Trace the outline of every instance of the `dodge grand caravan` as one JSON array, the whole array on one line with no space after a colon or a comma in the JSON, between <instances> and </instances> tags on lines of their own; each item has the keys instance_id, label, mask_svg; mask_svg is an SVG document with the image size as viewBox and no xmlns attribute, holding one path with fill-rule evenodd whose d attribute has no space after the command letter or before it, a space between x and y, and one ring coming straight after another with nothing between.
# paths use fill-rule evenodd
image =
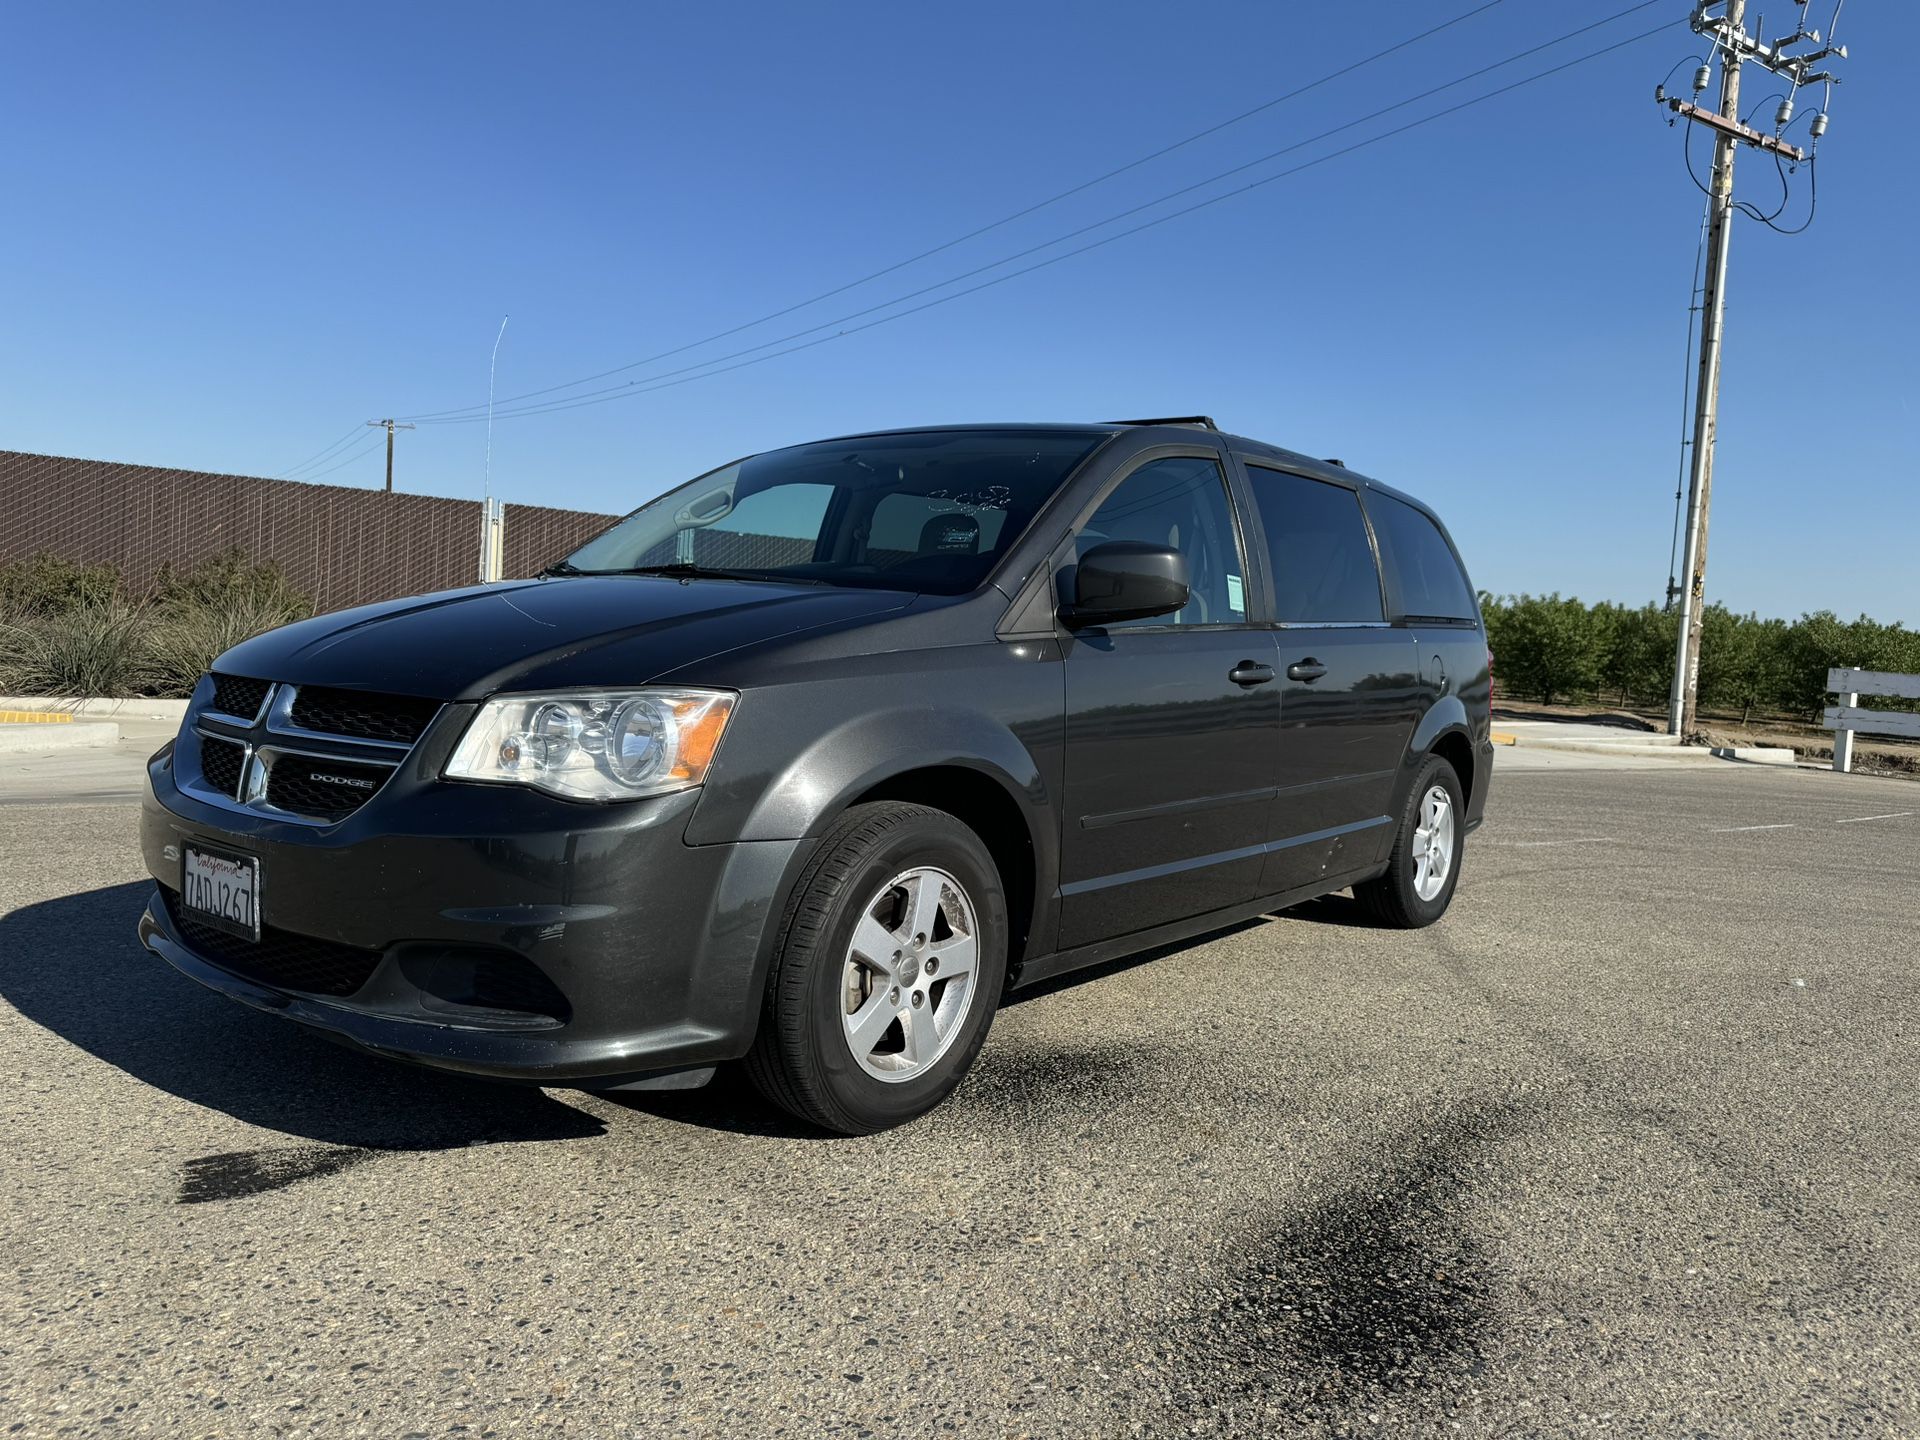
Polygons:
<instances>
[{"instance_id":1,"label":"dodge grand caravan","mask_svg":"<svg viewBox=\"0 0 1920 1440\"><path fill-rule=\"evenodd\" d=\"M902 1123L939 1103L974 1061L1005 991L1348 887L1381 925L1428 925L1447 909L1490 779L1488 658L1475 595L1446 531L1423 505L1342 467L1220 432L1204 420L908 429L805 444L736 460L646 504L539 577L374 605L296 623L235 646L197 686L179 736L150 762L142 847L157 888L139 929L147 947L201 984L367 1051L457 1072L587 1089L692 1087L738 1059L770 1099L817 1125L854 1134Z\"/></svg>"}]
</instances>

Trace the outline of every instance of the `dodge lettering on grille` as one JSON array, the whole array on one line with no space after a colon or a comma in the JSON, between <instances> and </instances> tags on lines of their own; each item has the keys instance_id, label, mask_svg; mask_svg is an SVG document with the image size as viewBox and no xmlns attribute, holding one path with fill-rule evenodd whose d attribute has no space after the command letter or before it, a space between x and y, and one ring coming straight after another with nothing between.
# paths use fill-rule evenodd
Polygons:
<instances>
[{"instance_id":1,"label":"dodge lettering on grille","mask_svg":"<svg viewBox=\"0 0 1920 1440\"><path fill-rule=\"evenodd\" d=\"M309 778L313 781L361 790L371 791L377 788L377 782L362 778L347 777L321 771L309 771Z\"/></svg>"}]
</instances>

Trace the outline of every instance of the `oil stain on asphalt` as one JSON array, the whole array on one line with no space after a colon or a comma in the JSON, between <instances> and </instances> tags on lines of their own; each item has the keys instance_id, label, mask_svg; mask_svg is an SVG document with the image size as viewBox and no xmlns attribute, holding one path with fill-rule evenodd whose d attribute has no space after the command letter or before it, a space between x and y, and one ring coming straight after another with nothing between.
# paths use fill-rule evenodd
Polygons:
<instances>
[{"instance_id":1,"label":"oil stain on asphalt","mask_svg":"<svg viewBox=\"0 0 1920 1440\"><path fill-rule=\"evenodd\" d=\"M340 1173L372 1158L380 1151L361 1147L314 1145L237 1151L198 1157L184 1163L177 1200L180 1204L196 1204L241 1198Z\"/></svg>"},{"instance_id":2,"label":"oil stain on asphalt","mask_svg":"<svg viewBox=\"0 0 1920 1440\"><path fill-rule=\"evenodd\" d=\"M1300 1215L1246 1235L1227 1270L1210 1278L1176 1345L1183 1380L1171 1393L1177 1407L1192 1412L1268 1407L1302 1418L1330 1419L1395 1393L1441 1388L1468 1379L1484 1367L1484 1348L1497 1305L1487 1257L1469 1222L1476 1176L1485 1176L1492 1150L1528 1126L1532 1107L1502 1102L1428 1116L1380 1143L1382 1162L1362 1170Z\"/></svg>"}]
</instances>

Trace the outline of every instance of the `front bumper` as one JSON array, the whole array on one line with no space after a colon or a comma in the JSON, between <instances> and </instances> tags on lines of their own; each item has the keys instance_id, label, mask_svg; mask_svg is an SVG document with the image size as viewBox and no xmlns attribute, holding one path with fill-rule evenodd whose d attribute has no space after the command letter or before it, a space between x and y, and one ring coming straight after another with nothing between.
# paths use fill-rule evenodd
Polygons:
<instances>
[{"instance_id":1,"label":"front bumper","mask_svg":"<svg viewBox=\"0 0 1920 1440\"><path fill-rule=\"evenodd\" d=\"M690 847L682 839L697 791L604 807L574 804L513 788L398 777L356 813L333 825L301 825L205 800L176 786L166 751L150 762L141 829L145 862L162 889L178 893L184 844L200 843L260 858L260 918L281 953L310 941L364 958L364 967L323 995L282 980L245 942L216 944L179 918L159 890L138 926L143 945L187 975L234 1000L301 1022L362 1050L456 1072L551 1085L610 1086L708 1066L746 1053L758 1022L771 924L806 841L787 840ZM556 1001L537 1013L475 998L446 980L464 967L510 968Z\"/></svg>"}]
</instances>

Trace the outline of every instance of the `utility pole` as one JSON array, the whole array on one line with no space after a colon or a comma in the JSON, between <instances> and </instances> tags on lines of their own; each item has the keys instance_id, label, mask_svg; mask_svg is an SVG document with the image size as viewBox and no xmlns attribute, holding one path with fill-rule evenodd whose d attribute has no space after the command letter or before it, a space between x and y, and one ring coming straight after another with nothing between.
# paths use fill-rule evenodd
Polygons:
<instances>
[{"instance_id":1,"label":"utility pole","mask_svg":"<svg viewBox=\"0 0 1920 1440\"><path fill-rule=\"evenodd\" d=\"M393 488L394 437L396 429L412 430L417 427L413 424L400 424L391 418L367 421L368 426L373 428L384 427L387 433L386 454L386 474L385 491L392 494Z\"/></svg>"},{"instance_id":2,"label":"utility pole","mask_svg":"<svg viewBox=\"0 0 1920 1440\"><path fill-rule=\"evenodd\" d=\"M1711 40L1722 70L1719 110L1667 96L1662 85L1655 98L1689 123L1703 125L1715 132L1714 162L1709 189L1707 264L1701 302L1702 320L1696 386L1680 620L1669 714L1669 732L1683 736L1696 734L1698 686L1709 519L1724 344L1727 268L1734 209L1734 162L1739 144L1748 144L1797 163L1809 155L1782 138L1793 114L1793 93L1806 84L1835 83L1835 76L1811 68L1829 55L1845 58L1846 52L1804 25L1807 0L1793 0L1801 15L1794 34L1771 44L1747 33L1744 23L1748 0L1697 0L1691 18L1692 29ZM1772 135L1749 127L1740 120L1741 66L1750 60L1790 83L1776 114ZM1826 128L1825 102L1812 121L1811 136L1815 145ZM1711 63L1700 66L1693 81L1696 96L1707 88ZM1812 51L1789 56L1788 47L1812 43Z\"/></svg>"},{"instance_id":3,"label":"utility pole","mask_svg":"<svg viewBox=\"0 0 1920 1440\"><path fill-rule=\"evenodd\" d=\"M1725 276L1731 238L1733 175L1737 143L1731 131L1716 134L1710 191L1706 267L1687 518L1683 589L1669 729L1673 735L1691 734L1697 727L1696 714L1700 640L1702 635L1708 523L1725 313ZM1723 52L1720 115L1738 125L1741 61L1737 45ZM1745 0L1727 0L1726 27L1743 35ZM1695 20L1697 29L1705 7L1696 7Z\"/></svg>"}]
</instances>

